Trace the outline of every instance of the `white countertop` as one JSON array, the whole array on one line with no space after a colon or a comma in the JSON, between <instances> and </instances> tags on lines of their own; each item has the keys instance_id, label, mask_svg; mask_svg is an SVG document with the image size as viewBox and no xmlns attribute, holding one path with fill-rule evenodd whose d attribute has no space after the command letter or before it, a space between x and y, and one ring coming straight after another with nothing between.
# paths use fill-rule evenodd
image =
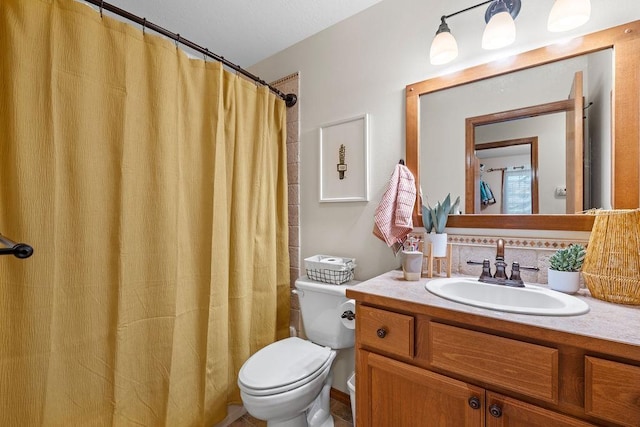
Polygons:
<instances>
[{"instance_id":1,"label":"white countertop","mask_svg":"<svg viewBox=\"0 0 640 427\"><path fill-rule=\"evenodd\" d=\"M574 316L549 316L518 314L485 309L455 302L440 297L426 290L425 285L431 279L423 278L418 281L405 281L401 270L394 270L363 282L352 288L353 292L374 295L399 301L439 308L522 324L589 337L633 345L640 346L640 306L634 306L615 304L596 299L590 296L588 290L582 290L574 296L583 300L589 305L590 309L586 314ZM532 284L537 286L546 287L546 285Z\"/></svg>"}]
</instances>

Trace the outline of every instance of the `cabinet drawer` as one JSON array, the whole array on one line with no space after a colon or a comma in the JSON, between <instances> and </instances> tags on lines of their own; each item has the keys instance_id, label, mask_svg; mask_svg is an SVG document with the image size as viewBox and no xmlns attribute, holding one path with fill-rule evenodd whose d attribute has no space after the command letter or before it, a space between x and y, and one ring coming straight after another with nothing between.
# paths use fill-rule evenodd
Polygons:
<instances>
[{"instance_id":1,"label":"cabinet drawer","mask_svg":"<svg viewBox=\"0 0 640 427\"><path fill-rule=\"evenodd\" d=\"M414 320L413 316L406 315L360 305L357 310L357 320L356 322L357 334L360 340L360 344L388 353L409 358L413 357L414 347Z\"/></svg>"},{"instance_id":2,"label":"cabinet drawer","mask_svg":"<svg viewBox=\"0 0 640 427\"><path fill-rule=\"evenodd\" d=\"M640 367L593 357L585 356L585 412L590 415L627 426L640 426Z\"/></svg>"},{"instance_id":3,"label":"cabinet drawer","mask_svg":"<svg viewBox=\"0 0 640 427\"><path fill-rule=\"evenodd\" d=\"M432 322L430 322L428 352L431 365L438 368L510 390L554 403L558 403L558 350L542 346Z\"/></svg>"}]
</instances>

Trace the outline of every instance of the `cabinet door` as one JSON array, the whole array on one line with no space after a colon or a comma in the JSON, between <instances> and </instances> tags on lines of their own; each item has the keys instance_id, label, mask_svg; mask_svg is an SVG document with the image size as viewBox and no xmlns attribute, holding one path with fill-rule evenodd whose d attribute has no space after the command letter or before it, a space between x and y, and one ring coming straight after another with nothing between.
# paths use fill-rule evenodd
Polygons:
<instances>
[{"instance_id":1,"label":"cabinet door","mask_svg":"<svg viewBox=\"0 0 640 427\"><path fill-rule=\"evenodd\" d=\"M469 427L482 426L484 415L484 389L455 380L388 358L372 353L362 351L359 360L365 362L356 377L359 392L364 392L365 396L356 398L357 405L363 405L357 416L364 415L362 420L358 418L358 426L421 427Z\"/></svg>"},{"instance_id":2,"label":"cabinet door","mask_svg":"<svg viewBox=\"0 0 640 427\"><path fill-rule=\"evenodd\" d=\"M522 427L586 427L595 425L529 404L492 392L487 392L487 402L486 427L511 427L515 426Z\"/></svg>"},{"instance_id":3,"label":"cabinet door","mask_svg":"<svg viewBox=\"0 0 640 427\"><path fill-rule=\"evenodd\" d=\"M585 357L585 413L626 426L640 426L640 367L593 357Z\"/></svg>"}]
</instances>

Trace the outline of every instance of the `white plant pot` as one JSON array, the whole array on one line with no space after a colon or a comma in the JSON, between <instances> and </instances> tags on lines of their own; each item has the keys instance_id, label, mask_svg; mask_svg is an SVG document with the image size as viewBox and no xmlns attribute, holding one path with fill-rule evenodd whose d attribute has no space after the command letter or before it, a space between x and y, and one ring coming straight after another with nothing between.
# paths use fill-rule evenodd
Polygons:
<instances>
[{"instance_id":1,"label":"white plant pot","mask_svg":"<svg viewBox=\"0 0 640 427\"><path fill-rule=\"evenodd\" d=\"M433 257L447 257L447 233L439 233L441 234L434 233L430 233L426 235L428 239L432 245Z\"/></svg>"},{"instance_id":2,"label":"white plant pot","mask_svg":"<svg viewBox=\"0 0 640 427\"><path fill-rule=\"evenodd\" d=\"M548 284L550 289L570 294L576 293L580 287L580 272L570 272L548 269Z\"/></svg>"}]
</instances>

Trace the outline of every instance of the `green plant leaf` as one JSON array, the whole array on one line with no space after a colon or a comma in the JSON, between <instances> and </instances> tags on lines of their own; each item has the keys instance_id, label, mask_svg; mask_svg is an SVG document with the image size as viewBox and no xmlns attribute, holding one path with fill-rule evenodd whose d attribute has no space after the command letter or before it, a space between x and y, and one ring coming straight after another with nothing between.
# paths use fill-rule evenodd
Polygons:
<instances>
[{"instance_id":1,"label":"green plant leaf","mask_svg":"<svg viewBox=\"0 0 640 427\"><path fill-rule=\"evenodd\" d=\"M460 197L459 195L456 199L449 212L451 214L456 214L458 206L460 202Z\"/></svg>"},{"instance_id":2,"label":"green plant leaf","mask_svg":"<svg viewBox=\"0 0 640 427\"><path fill-rule=\"evenodd\" d=\"M576 244L572 244L568 247L557 251L550 257L549 262L550 268L557 271L578 272L582 267L586 254L586 248L582 245Z\"/></svg>"},{"instance_id":3,"label":"green plant leaf","mask_svg":"<svg viewBox=\"0 0 640 427\"><path fill-rule=\"evenodd\" d=\"M448 215L455 212L460 201L460 197L457 197L453 205L451 205L451 197L449 193L442 202L438 202L433 208L429 207L425 208L423 205L423 223L425 224L425 229L429 232L433 229L438 234L444 233L448 219ZM427 215L430 219L428 220L424 219ZM426 228L428 224L430 228Z\"/></svg>"},{"instance_id":4,"label":"green plant leaf","mask_svg":"<svg viewBox=\"0 0 640 427\"><path fill-rule=\"evenodd\" d=\"M431 213L431 208L426 206L422 205L422 213L423 225L426 231L426 233L430 233L434 227L432 218Z\"/></svg>"}]
</instances>

